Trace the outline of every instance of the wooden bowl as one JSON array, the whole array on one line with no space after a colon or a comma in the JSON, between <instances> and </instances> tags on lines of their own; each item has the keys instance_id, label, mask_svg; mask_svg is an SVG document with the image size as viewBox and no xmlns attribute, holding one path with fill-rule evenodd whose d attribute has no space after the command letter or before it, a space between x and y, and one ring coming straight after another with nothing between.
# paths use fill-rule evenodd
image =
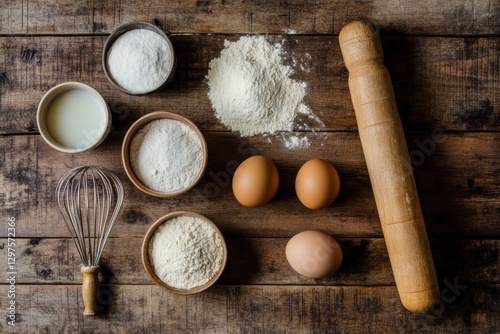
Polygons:
<instances>
[{"instance_id":1,"label":"wooden bowl","mask_svg":"<svg viewBox=\"0 0 500 334\"><path fill-rule=\"evenodd\" d=\"M144 238L142 246L142 260L144 268L151 279L161 288L172 293L184 295L195 294L206 290L216 282L224 270L227 260L227 247L223 235L214 223L204 216L193 212L183 211L178 211L166 215L156 221L148 230ZM209 224L214 230L220 238L223 246L223 257L222 264L219 270L209 281L202 285L189 289L180 289L170 286L161 280L156 274L150 262L149 253L149 242L159 226L178 216L188 216L201 219Z\"/></svg>"},{"instance_id":2,"label":"wooden bowl","mask_svg":"<svg viewBox=\"0 0 500 334\"><path fill-rule=\"evenodd\" d=\"M127 175L134 185L140 190L150 195L158 197L167 198L174 197L186 192L193 188L201 179L205 171L208 159L208 148L204 136L195 124L188 119L176 113L165 111L157 111L148 114L138 119L128 130L125 136L122 147L122 161ZM161 119L171 119L180 121L189 126L196 134L201 141L203 152L203 164L199 174L192 184L175 192L161 192L151 189L142 183L133 170L130 159L130 148L132 140L136 134L143 126L152 121Z\"/></svg>"},{"instance_id":3,"label":"wooden bowl","mask_svg":"<svg viewBox=\"0 0 500 334\"><path fill-rule=\"evenodd\" d=\"M106 41L103 49L102 58L102 64L105 75L112 85L123 92L132 95L143 95L160 91L170 84L173 79L176 70L177 62L176 57L172 43L168 36L159 28L157 26L147 22L130 22L125 24L121 25L114 29ZM170 66L168 70L168 75L164 81L156 87L151 90L146 92L136 93L120 86L113 78L109 72L107 61L107 57L109 50L114 42L122 35L127 32L136 29L144 29L152 31L156 33L163 38L166 42L172 58Z\"/></svg>"}]
</instances>

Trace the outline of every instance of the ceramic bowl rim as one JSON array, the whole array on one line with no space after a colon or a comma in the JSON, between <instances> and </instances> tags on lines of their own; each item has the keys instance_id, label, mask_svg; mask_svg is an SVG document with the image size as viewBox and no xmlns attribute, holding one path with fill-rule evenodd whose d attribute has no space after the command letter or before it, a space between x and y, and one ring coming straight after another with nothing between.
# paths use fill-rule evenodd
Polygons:
<instances>
[{"instance_id":1,"label":"ceramic bowl rim","mask_svg":"<svg viewBox=\"0 0 500 334\"><path fill-rule=\"evenodd\" d=\"M39 102L36 115L37 125L40 134L46 143L50 145L53 148L64 153L77 153L93 149L101 144L110 132L112 120L111 112L109 107L100 93L92 87L86 84L79 82L64 82L53 87L47 91ZM95 98L96 98L103 107L104 120L106 125L95 141L90 142L87 146L80 148L72 148L66 147L57 142L51 135L47 128L46 121L47 108L48 108L50 104L58 95L72 89L79 89L87 91Z\"/></svg>"},{"instance_id":2,"label":"ceramic bowl rim","mask_svg":"<svg viewBox=\"0 0 500 334\"><path fill-rule=\"evenodd\" d=\"M177 61L174 48L170 38L166 35L164 31L157 26L148 22L140 21L133 21L117 26L111 33L105 42L102 54L102 66L106 77L113 86L123 92L130 95L144 95L160 91L170 84L176 71ZM120 36L129 31L138 29L146 29L154 32L161 36L166 42L171 55L171 61L166 78L159 84L151 90L143 92L133 92L119 85L114 79L110 73L108 68L107 59L108 52L112 45Z\"/></svg>"}]
</instances>

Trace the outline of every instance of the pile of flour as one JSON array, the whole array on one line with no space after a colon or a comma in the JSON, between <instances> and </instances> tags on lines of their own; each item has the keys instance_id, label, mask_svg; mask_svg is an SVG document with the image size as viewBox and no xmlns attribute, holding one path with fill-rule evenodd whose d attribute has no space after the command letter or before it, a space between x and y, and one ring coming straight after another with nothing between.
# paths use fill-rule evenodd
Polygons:
<instances>
[{"instance_id":1,"label":"pile of flour","mask_svg":"<svg viewBox=\"0 0 500 334\"><path fill-rule=\"evenodd\" d=\"M219 58L213 59L210 63L207 78L209 88L208 94L217 118L226 126L233 131L239 131L242 137L260 134L271 134L281 131L291 131L295 119L298 113L306 114L310 112L309 108L303 103L303 99L306 94L306 84L292 79L293 69L282 64L282 50L280 44L272 45L261 36L245 36L234 42L225 41L225 46Z\"/></svg>"},{"instance_id":2,"label":"pile of flour","mask_svg":"<svg viewBox=\"0 0 500 334\"><path fill-rule=\"evenodd\" d=\"M150 241L149 248L149 255L150 261L157 276L168 285L178 289L189 289L203 285L215 276L221 267L223 260L223 247L221 239L214 229L206 222L199 218L187 216L182 216L171 219L159 226Z\"/></svg>"},{"instance_id":3,"label":"pile of flour","mask_svg":"<svg viewBox=\"0 0 500 334\"><path fill-rule=\"evenodd\" d=\"M136 175L144 185L153 190L164 193L176 192L191 185L197 178L202 171L204 154L201 140L195 132L187 125L179 121L170 119L159 119L151 122L142 127L132 139L130 149L130 158L132 167Z\"/></svg>"}]
</instances>

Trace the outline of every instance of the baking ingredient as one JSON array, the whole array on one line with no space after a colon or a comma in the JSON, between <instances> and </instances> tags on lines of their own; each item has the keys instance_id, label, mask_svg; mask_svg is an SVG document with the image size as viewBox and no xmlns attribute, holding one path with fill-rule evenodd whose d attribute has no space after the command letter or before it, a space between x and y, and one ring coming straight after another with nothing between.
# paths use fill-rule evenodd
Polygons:
<instances>
[{"instance_id":1,"label":"baking ingredient","mask_svg":"<svg viewBox=\"0 0 500 334\"><path fill-rule=\"evenodd\" d=\"M308 137L304 135L298 135L294 133L292 134L287 133L283 133L282 136L283 143L285 147L285 148L290 149L302 148L306 148L310 146L310 143Z\"/></svg>"},{"instance_id":2,"label":"baking ingredient","mask_svg":"<svg viewBox=\"0 0 500 334\"><path fill-rule=\"evenodd\" d=\"M239 203L247 207L256 207L261 206L269 202L274 196L278 188L279 182L279 177L277 169L273 162L269 159L263 156L253 156L242 162L235 171L232 182L233 193Z\"/></svg>"},{"instance_id":3,"label":"baking ingredient","mask_svg":"<svg viewBox=\"0 0 500 334\"><path fill-rule=\"evenodd\" d=\"M203 285L215 276L223 264L224 250L221 238L210 224L198 217L180 216L168 220L158 227L151 239L149 245L149 258L156 275L169 286L179 289L190 289Z\"/></svg>"},{"instance_id":4,"label":"baking ingredient","mask_svg":"<svg viewBox=\"0 0 500 334\"><path fill-rule=\"evenodd\" d=\"M65 148L76 149L87 147L97 142L106 130L106 115L107 111L105 106L90 93L82 89L70 89L55 96L48 107L46 115L46 123L47 129L52 139Z\"/></svg>"},{"instance_id":5,"label":"baking ingredient","mask_svg":"<svg viewBox=\"0 0 500 334\"><path fill-rule=\"evenodd\" d=\"M173 60L173 56L165 39L154 31L143 29L135 29L127 32L116 39L109 49L107 56L107 65L110 75L118 85L135 94L139 94L146 93L160 86L168 77L171 64Z\"/></svg>"},{"instance_id":6,"label":"baking ingredient","mask_svg":"<svg viewBox=\"0 0 500 334\"><path fill-rule=\"evenodd\" d=\"M209 89L208 94L217 118L231 130L240 132L241 136L251 136L259 134L291 130L297 113L310 113L309 108L302 102L306 92L306 84L289 78L294 73L291 67L283 65L281 57L282 52L279 44L272 46L263 36L245 36L234 42L225 41L225 48L221 53L220 57L214 59L210 62L207 77Z\"/></svg>"},{"instance_id":7,"label":"baking ingredient","mask_svg":"<svg viewBox=\"0 0 500 334\"><path fill-rule=\"evenodd\" d=\"M176 192L192 185L201 173L203 168L204 155L202 143L196 132L183 122L171 119L160 119L152 121L141 128L132 139L130 147L130 155L131 165L137 177L145 186L157 192L168 193Z\"/></svg>"},{"instance_id":8,"label":"baking ingredient","mask_svg":"<svg viewBox=\"0 0 500 334\"><path fill-rule=\"evenodd\" d=\"M286 257L291 267L300 274L312 278L323 278L332 274L337 271L341 264L343 259L343 253L338 243L329 235L319 231L305 231L297 234L289 240L286 246Z\"/></svg>"},{"instance_id":9,"label":"baking ingredient","mask_svg":"<svg viewBox=\"0 0 500 334\"><path fill-rule=\"evenodd\" d=\"M313 159L305 163L300 169L296 176L295 187L297 195L303 205L311 209L318 209L326 207L333 203L337 197L340 189L340 181L339 176L335 168L327 161L320 159Z\"/></svg>"}]
</instances>

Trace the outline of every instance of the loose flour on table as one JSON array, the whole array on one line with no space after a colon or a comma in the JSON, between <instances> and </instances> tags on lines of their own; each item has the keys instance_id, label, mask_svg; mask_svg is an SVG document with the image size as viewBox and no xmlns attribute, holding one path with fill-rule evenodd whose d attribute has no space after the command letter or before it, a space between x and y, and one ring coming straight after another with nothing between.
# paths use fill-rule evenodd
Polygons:
<instances>
[{"instance_id":1,"label":"loose flour on table","mask_svg":"<svg viewBox=\"0 0 500 334\"><path fill-rule=\"evenodd\" d=\"M279 131L288 131L292 130L295 118L299 112L308 113L308 107L303 103L303 99L306 94L306 84L289 78L293 73L292 68L283 64L281 56L282 52L280 45L271 45L263 36L245 36L234 42L225 41L225 47L219 58L214 59L210 62L207 77L209 89L208 95L214 109L216 117L231 130L240 132L241 136L249 136L267 133L273 134Z\"/></svg>"},{"instance_id":2,"label":"loose flour on table","mask_svg":"<svg viewBox=\"0 0 500 334\"><path fill-rule=\"evenodd\" d=\"M242 137L263 134L271 144L274 138L281 142L286 149L302 149L310 146L310 142L305 132L290 132L295 126L300 130L309 130L324 124L303 101L306 94L307 83L294 80L290 77L295 73L292 67L283 65L283 59L289 58L294 67L298 67L304 73L309 73L310 53L304 55L288 54L284 51L285 39L272 45L263 36L245 36L234 42L225 41L220 57L214 59L210 62L207 76L208 88L208 95L217 118L227 127L233 131L238 131Z\"/></svg>"}]
</instances>

